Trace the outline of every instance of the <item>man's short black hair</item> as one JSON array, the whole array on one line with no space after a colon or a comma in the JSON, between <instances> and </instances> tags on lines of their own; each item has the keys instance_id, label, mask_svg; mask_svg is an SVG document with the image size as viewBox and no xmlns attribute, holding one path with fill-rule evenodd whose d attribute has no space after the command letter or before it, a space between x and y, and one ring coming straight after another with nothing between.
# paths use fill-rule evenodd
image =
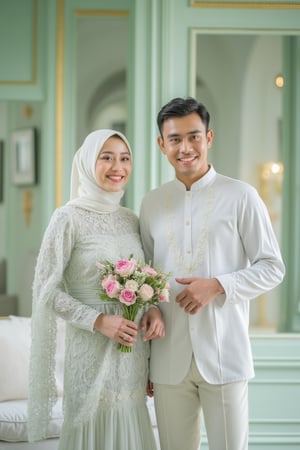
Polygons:
<instances>
[{"instance_id":1,"label":"man's short black hair","mask_svg":"<svg viewBox=\"0 0 300 450\"><path fill-rule=\"evenodd\" d=\"M183 117L193 113L197 113L201 119L205 126L206 132L209 130L210 115L205 106L201 103L200 103L195 99L191 97L183 98L177 98L173 99L163 106L159 112L157 118L157 124L162 137L163 122L172 117Z\"/></svg>"}]
</instances>

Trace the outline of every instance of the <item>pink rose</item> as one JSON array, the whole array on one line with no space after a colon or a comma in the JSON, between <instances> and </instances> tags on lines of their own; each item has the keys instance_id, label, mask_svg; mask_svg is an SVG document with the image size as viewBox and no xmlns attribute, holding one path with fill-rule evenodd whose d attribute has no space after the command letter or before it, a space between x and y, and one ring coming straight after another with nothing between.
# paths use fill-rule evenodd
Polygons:
<instances>
[{"instance_id":1,"label":"pink rose","mask_svg":"<svg viewBox=\"0 0 300 450\"><path fill-rule=\"evenodd\" d=\"M102 285L103 288L107 288L106 287L111 281L115 280L115 276L111 275L113 274L109 274L107 275L106 275L102 281L101 285Z\"/></svg>"},{"instance_id":2,"label":"pink rose","mask_svg":"<svg viewBox=\"0 0 300 450\"><path fill-rule=\"evenodd\" d=\"M136 300L136 296L135 292L129 289L123 289L120 294L119 298L120 302L126 304L126 305L130 305L134 304Z\"/></svg>"},{"instance_id":3,"label":"pink rose","mask_svg":"<svg viewBox=\"0 0 300 450\"><path fill-rule=\"evenodd\" d=\"M120 284L115 280L111 280L106 286L105 291L106 289L106 294L111 298L116 298L118 295L120 291Z\"/></svg>"},{"instance_id":4,"label":"pink rose","mask_svg":"<svg viewBox=\"0 0 300 450\"><path fill-rule=\"evenodd\" d=\"M140 287L139 292L139 294L142 299L142 300L146 301L150 300L153 296L154 292L153 288L149 285L148 284L144 284Z\"/></svg>"},{"instance_id":5,"label":"pink rose","mask_svg":"<svg viewBox=\"0 0 300 450\"><path fill-rule=\"evenodd\" d=\"M166 289L162 289L159 295L159 302L169 302L169 290L165 288Z\"/></svg>"},{"instance_id":6,"label":"pink rose","mask_svg":"<svg viewBox=\"0 0 300 450\"><path fill-rule=\"evenodd\" d=\"M157 272L150 266L147 265L142 268L142 272L150 276L151 277L155 277L157 274Z\"/></svg>"},{"instance_id":7,"label":"pink rose","mask_svg":"<svg viewBox=\"0 0 300 450\"><path fill-rule=\"evenodd\" d=\"M115 272L121 276L125 277L126 276L131 275L134 271L136 267L136 261L134 260L126 260L125 259L118 261L115 265Z\"/></svg>"}]
</instances>

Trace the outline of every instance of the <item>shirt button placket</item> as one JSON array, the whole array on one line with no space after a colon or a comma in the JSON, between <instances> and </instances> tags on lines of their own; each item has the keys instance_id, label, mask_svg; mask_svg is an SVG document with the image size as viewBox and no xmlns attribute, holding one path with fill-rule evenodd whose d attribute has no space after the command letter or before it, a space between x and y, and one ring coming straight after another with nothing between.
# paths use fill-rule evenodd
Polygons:
<instances>
[{"instance_id":1,"label":"shirt button placket","mask_svg":"<svg viewBox=\"0 0 300 450\"><path fill-rule=\"evenodd\" d=\"M186 192L185 201L185 206L184 227L184 247L185 253L184 257L188 268L191 264L192 260L192 237L191 233L192 229L191 224L192 199L192 194L190 190ZM190 273L185 274L190 276Z\"/></svg>"}]
</instances>

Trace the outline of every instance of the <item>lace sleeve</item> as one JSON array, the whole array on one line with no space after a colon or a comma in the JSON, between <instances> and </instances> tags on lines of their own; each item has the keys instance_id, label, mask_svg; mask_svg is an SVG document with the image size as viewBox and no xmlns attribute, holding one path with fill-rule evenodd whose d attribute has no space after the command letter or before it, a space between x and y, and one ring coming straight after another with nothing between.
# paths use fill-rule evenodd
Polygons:
<instances>
[{"instance_id":1,"label":"lace sleeve","mask_svg":"<svg viewBox=\"0 0 300 450\"><path fill-rule=\"evenodd\" d=\"M62 208L55 211L50 222L43 239L36 267L33 291L34 308L40 304L47 305L54 309L55 313L65 320L80 328L92 331L94 323L99 312L75 299L64 290L63 277L64 271L70 260L76 239L76 230L72 219L72 215Z\"/></svg>"},{"instance_id":2,"label":"lace sleeve","mask_svg":"<svg viewBox=\"0 0 300 450\"><path fill-rule=\"evenodd\" d=\"M71 215L62 208L55 211L44 235L36 266L33 287L33 308L31 332L31 341L28 408L28 437L30 442L41 440L49 437L48 428L53 407L57 399L57 394L55 374L55 361L57 326L57 315L83 329L92 330L93 324L98 313L87 305L82 304L64 291L63 286L63 275L72 254L72 250L76 241L76 232Z\"/></svg>"}]
</instances>

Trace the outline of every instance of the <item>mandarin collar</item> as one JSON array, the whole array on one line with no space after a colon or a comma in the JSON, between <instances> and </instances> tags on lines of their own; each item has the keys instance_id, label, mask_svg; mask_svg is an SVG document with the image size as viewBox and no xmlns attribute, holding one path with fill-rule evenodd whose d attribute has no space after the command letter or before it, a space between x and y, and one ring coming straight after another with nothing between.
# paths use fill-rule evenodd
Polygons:
<instances>
[{"instance_id":1,"label":"mandarin collar","mask_svg":"<svg viewBox=\"0 0 300 450\"><path fill-rule=\"evenodd\" d=\"M211 164L210 167L207 173L202 177L198 180L192 184L190 191L197 191L206 187L213 181L216 175L216 171ZM174 182L175 182L176 187L182 191L186 191L188 192L183 182L182 183L179 179L175 178Z\"/></svg>"}]
</instances>

